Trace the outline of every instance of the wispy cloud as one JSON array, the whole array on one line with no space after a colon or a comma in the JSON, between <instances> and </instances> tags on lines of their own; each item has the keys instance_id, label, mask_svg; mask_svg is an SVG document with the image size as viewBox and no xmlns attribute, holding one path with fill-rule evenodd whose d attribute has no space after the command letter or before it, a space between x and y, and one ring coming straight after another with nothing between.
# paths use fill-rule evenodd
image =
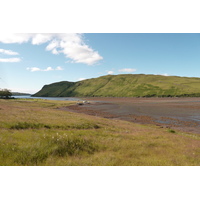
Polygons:
<instances>
[{"instance_id":1,"label":"wispy cloud","mask_svg":"<svg viewBox=\"0 0 200 200\"><path fill-rule=\"evenodd\" d=\"M0 58L0 62L10 62L11 63L15 62L19 62L22 60L19 58Z\"/></svg>"},{"instance_id":2,"label":"wispy cloud","mask_svg":"<svg viewBox=\"0 0 200 200\"><path fill-rule=\"evenodd\" d=\"M171 76L169 74L165 73L164 74L160 74L160 75L165 76Z\"/></svg>"},{"instance_id":3,"label":"wispy cloud","mask_svg":"<svg viewBox=\"0 0 200 200\"><path fill-rule=\"evenodd\" d=\"M114 74L114 71L107 71L107 74L112 75L110 74Z\"/></svg>"},{"instance_id":4,"label":"wispy cloud","mask_svg":"<svg viewBox=\"0 0 200 200\"><path fill-rule=\"evenodd\" d=\"M19 55L20 54L11 50L1 49L0 50L0 54L8 55L11 56L15 55ZM15 62L20 62L21 60L22 59L18 58L14 57L16 58L0 58L0 62L12 62L10 63Z\"/></svg>"},{"instance_id":5,"label":"wispy cloud","mask_svg":"<svg viewBox=\"0 0 200 200\"><path fill-rule=\"evenodd\" d=\"M38 45L42 44L47 43L46 50L52 52L52 54L58 54L62 53L63 54L73 62L76 63L83 63L89 65L93 65L97 63L101 60L103 59L103 57L99 55L99 53L87 45L84 40L83 35L84 34L78 34L50 33L26 34L8 34L0 33L0 42L5 43L17 43L22 44L20 43L30 42L34 45Z\"/></svg>"},{"instance_id":6,"label":"wispy cloud","mask_svg":"<svg viewBox=\"0 0 200 200\"><path fill-rule=\"evenodd\" d=\"M11 50L0 49L0 53L7 55L18 55L20 54Z\"/></svg>"},{"instance_id":7,"label":"wispy cloud","mask_svg":"<svg viewBox=\"0 0 200 200\"><path fill-rule=\"evenodd\" d=\"M125 72L129 73L134 72L137 70L133 68L125 68L117 70L120 72Z\"/></svg>"},{"instance_id":8,"label":"wispy cloud","mask_svg":"<svg viewBox=\"0 0 200 200\"><path fill-rule=\"evenodd\" d=\"M43 71L39 68L35 67L30 67L26 68L26 69L32 72L41 71Z\"/></svg>"},{"instance_id":9,"label":"wispy cloud","mask_svg":"<svg viewBox=\"0 0 200 200\"><path fill-rule=\"evenodd\" d=\"M47 67L46 69L40 71L51 71L55 70L51 67Z\"/></svg>"},{"instance_id":10,"label":"wispy cloud","mask_svg":"<svg viewBox=\"0 0 200 200\"><path fill-rule=\"evenodd\" d=\"M87 79L85 78L79 78L78 81L81 81Z\"/></svg>"},{"instance_id":11,"label":"wispy cloud","mask_svg":"<svg viewBox=\"0 0 200 200\"><path fill-rule=\"evenodd\" d=\"M61 67L59 66L55 68L49 67L45 68L47 69L43 69L36 67L30 67L26 68L27 70L32 72L43 71L47 72L48 71L58 71L65 70Z\"/></svg>"},{"instance_id":12,"label":"wispy cloud","mask_svg":"<svg viewBox=\"0 0 200 200\"><path fill-rule=\"evenodd\" d=\"M163 74L153 74L156 75L167 76L171 76L169 74L165 73Z\"/></svg>"},{"instance_id":13,"label":"wispy cloud","mask_svg":"<svg viewBox=\"0 0 200 200\"><path fill-rule=\"evenodd\" d=\"M58 66L58 68L57 66L55 70L61 71L64 70L61 66Z\"/></svg>"},{"instance_id":14,"label":"wispy cloud","mask_svg":"<svg viewBox=\"0 0 200 200\"><path fill-rule=\"evenodd\" d=\"M28 34L30 33L23 34L7 33L0 33L0 42L5 43L17 43L21 44L22 43L27 42L29 41L31 37L33 37L34 34Z\"/></svg>"}]
</instances>

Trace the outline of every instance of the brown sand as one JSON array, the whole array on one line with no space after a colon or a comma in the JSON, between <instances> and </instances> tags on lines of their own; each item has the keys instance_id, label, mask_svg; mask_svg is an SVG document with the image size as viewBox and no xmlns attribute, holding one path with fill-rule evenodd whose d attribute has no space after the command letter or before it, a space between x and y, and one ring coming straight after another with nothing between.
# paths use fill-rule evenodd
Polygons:
<instances>
[{"instance_id":1,"label":"brown sand","mask_svg":"<svg viewBox=\"0 0 200 200\"><path fill-rule=\"evenodd\" d=\"M90 101L90 104L78 105L74 105L63 108L62 109L70 111L83 113L91 115L100 116L106 118L115 119L119 119L129 121L136 123L147 124L154 124L162 128L166 128L177 129L185 132L200 133L200 98L108 98L104 97L100 98L95 97L93 98L83 98L86 100Z\"/></svg>"}]
</instances>

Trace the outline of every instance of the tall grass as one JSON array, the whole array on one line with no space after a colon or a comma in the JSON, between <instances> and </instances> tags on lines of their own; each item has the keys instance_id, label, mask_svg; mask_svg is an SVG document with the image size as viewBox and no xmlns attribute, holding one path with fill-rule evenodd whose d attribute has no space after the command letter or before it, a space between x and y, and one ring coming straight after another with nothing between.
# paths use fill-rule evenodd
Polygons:
<instances>
[{"instance_id":1,"label":"tall grass","mask_svg":"<svg viewBox=\"0 0 200 200\"><path fill-rule=\"evenodd\" d=\"M63 111L55 108L60 106L65 103L54 101L52 106L47 106L50 102L39 101L31 100L24 102L24 100L0 100L0 165L4 166L25 165L31 166L46 165L90 165L88 166L97 165L105 166L112 165L140 165L150 166L159 165L200 165L200 136L197 134L184 133L168 129L161 128L150 125L140 125L124 121L116 120L112 120L91 116Z\"/></svg>"},{"instance_id":2,"label":"tall grass","mask_svg":"<svg viewBox=\"0 0 200 200\"><path fill-rule=\"evenodd\" d=\"M67 158L69 156L79 156L83 154L92 154L97 151L101 148L93 140L79 136L71 134L61 134L55 133L57 134L51 134L45 135L34 140L31 142L26 138L26 142L22 144L14 142L7 143L9 142L0 142L0 156L1 166L4 159L6 165L38 165L44 163L46 159L50 156L59 157L63 157Z\"/></svg>"},{"instance_id":3,"label":"tall grass","mask_svg":"<svg viewBox=\"0 0 200 200\"><path fill-rule=\"evenodd\" d=\"M42 128L53 129L97 129L101 127L97 124L93 123L82 123L66 125L55 125L39 123L22 122L19 122L13 125L10 125L10 129L18 129L16 130L23 129L38 129Z\"/></svg>"}]
</instances>

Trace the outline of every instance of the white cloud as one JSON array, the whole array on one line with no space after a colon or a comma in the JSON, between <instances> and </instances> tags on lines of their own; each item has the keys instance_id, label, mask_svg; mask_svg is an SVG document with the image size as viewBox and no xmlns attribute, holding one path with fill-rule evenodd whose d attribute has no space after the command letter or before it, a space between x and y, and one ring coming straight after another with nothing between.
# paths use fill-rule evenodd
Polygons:
<instances>
[{"instance_id":1,"label":"white cloud","mask_svg":"<svg viewBox=\"0 0 200 200\"><path fill-rule=\"evenodd\" d=\"M169 74L165 73L163 74L153 74L156 75L167 76L171 76Z\"/></svg>"},{"instance_id":2,"label":"white cloud","mask_svg":"<svg viewBox=\"0 0 200 200\"><path fill-rule=\"evenodd\" d=\"M52 52L52 54L56 55L60 53L56 50L58 49L53 49Z\"/></svg>"},{"instance_id":3,"label":"white cloud","mask_svg":"<svg viewBox=\"0 0 200 200\"><path fill-rule=\"evenodd\" d=\"M39 68L35 67L32 67L28 68L30 67L26 68L28 70L32 72L39 71L43 71Z\"/></svg>"},{"instance_id":4,"label":"white cloud","mask_svg":"<svg viewBox=\"0 0 200 200\"><path fill-rule=\"evenodd\" d=\"M62 71L60 70L64 70L62 67L58 66L58 68L57 66L55 70Z\"/></svg>"},{"instance_id":5,"label":"white cloud","mask_svg":"<svg viewBox=\"0 0 200 200\"><path fill-rule=\"evenodd\" d=\"M129 68L123 68L125 69L120 69L117 71L122 72L126 72L130 73L131 72L135 72L136 70L137 69Z\"/></svg>"},{"instance_id":6,"label":"white cloud","mask_svg":"<svg viewBox=\"0 0 200 200\"><path fill-rule=\"evenodd\" d=\"M88 65L92 65L97 63L98 62L103 59L103 57L99 55L99 53L87 45L85 43L82 34L68 34L70 33L64 34L55 33L31 34L1 34L0 32L0 42L5 43L22 43L29 42L29 41L34 45L38 45L49 42L48 43L47 47L46 45L46 51L50 51L54 54L57 54L62 53L68 58L72 60L72 62L77 63L83 63Z\"/></svg>"},{"instance_id":7,"label":"white cloud","mask_svg":"<svg viewBox=\"0 0 200 200\"><path fill-rule=\"evenodd\" d=\"M74 42L76 41L76 37L75 39L69 42L67 41L62 41L60 44L61 50L65 55L76 63L84 63L90 65L92 65L99 61L103 59L97 52L92 49L87 45L84 44L80 42L81 43Z\"/></svg>"},{"instance_id":8,"label":"white cloud","mask_svg":"<svg viewBox=\"0 0 200 200\"><path fill-rule=\"evenodd\" d=\"M107 75L108 74L110 75L114 73L114 71L107 71Z\"/></svg>"},{"instance_id":9,"label":"white cloud","mask_svg":"<svg viewBox=\"0 0 200 200\"><path fill-rule=\"evenodd\" d=\"M79 78L78 81L81 81L87 79L85 78Z\"/></svg>"},{"instance_id":10,"label":"white cloud","mask_svg":"<svg viewBox=\"0 0 200 200\"><path fill-rule=\"evenodd\" d=\"M28 42L30 39L34 34L29 34L25 33L27 34L13 33L0 33L0 42L5 43L21 43Z\"/></svg>"},{"instance_id":11,"label":"white cloud","mask_svg":"<svg viewBox=\"0 0 200 200\"><path fill-rule=\"evenodd\" d=\"M39 45L47 42L51 40L53 36L53 34L35 34L32 38L32 44L35 45Z\"/></svg>"},{"instance_id":12,"label":"white cloud","mask_svg":"<svg viewBox=\"0 0 200 200\"><path fill-rule=\"evenodd\" d=\"M55 39L51 41L46 48L46 50L50 51L56 48L58 48L56 47L60 45L59 44L58 40L55 40Z\"/></svg>"},{"instance_id":13,"label":"white cloud","mask_svg":"<svg viewBox=\"0 0 200 200\"><path fill-rule=\"evenodd\" d=\"M19 58L0 58L0 62L12 62L10 63L15 62L20 62L22 60Z\"/></svg>"},{"instance_id":14,"label":"white cloud","mask_svg":"<svg viewBox=\"0 0 200 200\"><path fill-rule=\"evenodd\" d=\"M165 76L169 76L169 74L165 73L164 74L160 74L160 75Z\"/></svg>"},{"instance_id":15,"label":"white cloud","mask_svg":"<svg viewBox=\"0 0 200 200\"><path fill-rule=\"evenodd\" d=\"M55 70L51 67L47 67L46 69L40 71L51 71Z\"/></svg>"},{"instance_id":16,"label":"white cloud","mask_svg":"<svg viewBox=\"0 0 200 200\"><path fill-rule=\"evenodd\" d=\"M30 67L26 68L27 70L32 72L41 71L46 71L44 72L48 71L61 70L63 70L63 68L59 66L55 68L55 69L51 67L47 67L46 69L42 69L37 67Z\"/></svg>"},{"instance_id":17,"label":"white cloud","mask_svg":"<svg viewBox=\"0 0 200 200\"><path fill-rule=\"evenodd\" d=\"M0 49L0 53L8 55L18 55L20 54L11 50Z\"/></svg>"}]
</instances>

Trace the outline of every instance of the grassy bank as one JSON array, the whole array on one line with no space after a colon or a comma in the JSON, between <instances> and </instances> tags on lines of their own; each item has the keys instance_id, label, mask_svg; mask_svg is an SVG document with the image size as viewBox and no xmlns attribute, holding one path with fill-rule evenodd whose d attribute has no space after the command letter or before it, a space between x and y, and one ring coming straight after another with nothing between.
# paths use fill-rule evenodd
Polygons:
<instances>
[{"instance_id":1,"label":"grassy bank","mask_svg":"<svg viewBox=\"0 0 200 200\"><path fill-rule=\"evenodd\" d=\"M172 165L200 165L200 135L177 132L173 130L165 129L149 125L140 125L124 121L104 119L103 118L67 112L57 108L65 106L75 103L65 101L29 100L17 99L15 100L0 100L0 165L82 165L99 165L103 166L108 165L116 166L129 165L143 165L148 166L163 165L167 166Z\"/></svg>"}]
</instances>

